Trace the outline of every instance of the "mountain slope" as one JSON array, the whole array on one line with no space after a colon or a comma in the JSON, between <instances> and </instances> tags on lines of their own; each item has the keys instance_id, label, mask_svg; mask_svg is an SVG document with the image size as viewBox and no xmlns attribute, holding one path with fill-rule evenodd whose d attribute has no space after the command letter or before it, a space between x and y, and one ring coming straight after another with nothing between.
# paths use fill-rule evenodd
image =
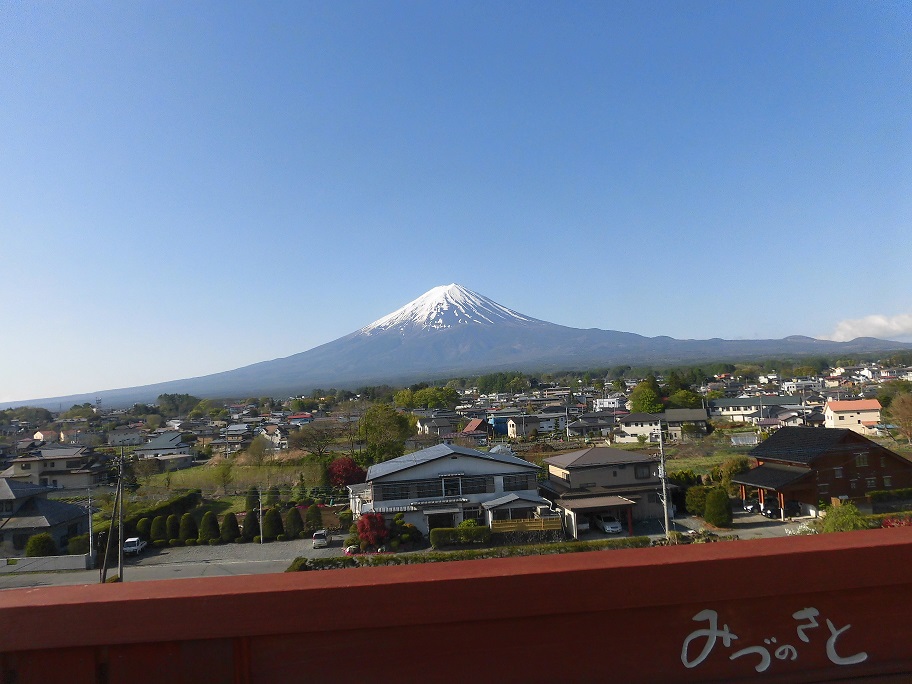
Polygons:
<instances>
[{"instance_id":1,"label":"mountain slope","mask_svg":"<svg viewBox=\"0 0 912 684\"><path fill-rule=\"evenodd\" d=\"M211 375L144 386L16 403L54 407L95 400L99 396L107 406L129 405L135 402L153 402L161 393L187 393L202 397L285 396L321 387L354 387L383 383L405 383L504 370L536 372L563 369L578 369L619 365L668 365L793 355L846 355L908 348L912 345L868 338L839 343L798 336L777 340L678 340L663 336L650 338L628 332L560 326L519 314L457 284L434 288L403 307L346 336L301 353Z\"/></svg>"}]
</instances>

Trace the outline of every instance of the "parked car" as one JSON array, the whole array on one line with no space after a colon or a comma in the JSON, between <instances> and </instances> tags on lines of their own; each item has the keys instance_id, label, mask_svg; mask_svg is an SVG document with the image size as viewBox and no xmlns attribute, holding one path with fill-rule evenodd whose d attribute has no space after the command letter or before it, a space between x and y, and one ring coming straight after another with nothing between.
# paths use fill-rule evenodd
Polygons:
<instances>
[{"instance_id":1,"label":"parked car","mask_svg":"<svg viewBox=\"0 0 912 684\"><path fill-rule=\"evenodd\" d=\"M313 548L324 548L329 546L330 536L328 532L324 529L316 531L313 535L312 540Z\"/></svg>"},{"instance_id":2,"label":"parked car","mask_svg":"<svg viewBox=\"0 0 912 684\"><path fill-rule=\"evenodd\" d=\"M123 550L125 555L139 555L144 550L148 543L138 537L133 537L125 540Z\"/></svg>"},{"instance_id":3,"label":"parked car","mask_svg":"<svg viewBox=\"0 0 912 684\"><path fill-rule=\"evenodd\" d=\"M743 511L750 513L760 513L760 505L758 500L754 498L749 499L745 499L743 503Z\"/></svg>"},{"instance_id":4,"label":"parked car","mask_svg":"<svg viewBox=\"0 0 912 684\"><path fill-rule=\"evenodd\" d=\"M613 515L603 514L598 514L593 516L592 521L596 528L606 533L617 534L622 532L622 527L619 521Z\"/></svg>"},{"instance_id":5,"label":"parked car","mask_svg":"<svg viewBox=\"0 0 912 684\"><path fill-rule=\"evenodd\" d=\"M764 505L762 512L763 515L770 518L779 518L783 517L782 509L778 506L778 502L769 502ZM800 515L801 509L800 502L794 501L786 501L784 508L784 517L793 517Z\"/></svg>"}]
</instances>

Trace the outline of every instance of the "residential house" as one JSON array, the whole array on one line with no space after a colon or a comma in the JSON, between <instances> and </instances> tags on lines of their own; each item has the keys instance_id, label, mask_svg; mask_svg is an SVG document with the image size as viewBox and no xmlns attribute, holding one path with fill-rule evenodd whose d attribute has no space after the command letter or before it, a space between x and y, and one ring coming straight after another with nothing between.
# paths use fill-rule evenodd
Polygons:
<instances>
[{"instance_id":1,"label":"residential house","mask_svg":"<svg viewBox=\"0 0 912 684\"><path fill-rule=\"evenodd\" d=\"M739 485L742 500L755 492L762 503L772 497L783 510L787 501L800 503L803 515L816 515L821 502L826 503L833 499L863 499L868 492L879 490L900 489L912 487L912 462L850 429L817 429L806 427L783 427L751 450L750 455L756 459L757 465L749 471L732 477L732 482Z\"/></svg>"},{"instance_id":2,"label":"residential house","mask_svg":"<svg viewBox=\"0 0 912 684\"><path fill-rule=\"evenodd\" d=\"M298 426L313 422L313 414L308 412L298 412L288 416L288 421L291 425Z\"/></svg>"},{"instance_id":3,"label":"residential house","mask_svg":"<svg viewBox=\"0 0 912 684\"><path fill-rule=\"evenodd\" d=\"M260 435L268 439L275 450L284 450L288 448L288 437L290 430L286 427L278 424L270 423L256 428L256 434Z\"/></svg>"},{"instance_id":4,"label":"residential house","mask_svg":"<svg viewBox=\"0 0 912 684\"><path fill-rule=\"evenodd\" d=\"M142 444L142 436L140 431L137 427L123 426L114 429L108 432L107 439L108 444L112 446L137 446Z\"/></svg>"},{"instance_id":5,"label":"residential house","mask_svg":"<svg viewBox=\"0 0 912 684\"><path fill-rule=\"evenodd\" d=\"M50 533L59 551L64 552L70 537L88 533L89 515L88 511L80 506L46 498L50 488L8 478L0 478L0 555L9 556L21 556L29 537L39 533Z\"/></svg>"},{"instance_id":6,"label":"residential house","mask_svg":"<svg viewBox=\"0 0 912 684\"><path fill-rule=\"evenodd\" d=\"M667 426L669 439L677 442L687 436L702 436L708 433L708 411L703 408L695 409L666 409L664 413L659 415Z\"/></svg>"},{"instance_id":7,"label":"residential house","mask_svg":"<svg viewBox=\"0 0 912 684\"><path fill-rule=\"evenodd\" d=\"M44 487L64 489L83 489L108 481L108 458L95 454L89 447L77 446L46 445L29 451L10 461L9 467L1 473L0 477Z\"/></svg>"},{"instance_id":8,"label":"residential house","mask_svg":"<svg viewBox=\"0 0 912 684\"><path fill-rule=\"evenodd\" d=\"M184 442L182 438L182 433L173 431L169 431L158 434L146 443L134 450L133 454L139 458L154 457L163 455L182 454L191 454L190 445Z\"/></svg>"},{"instance_id":9,"label":"residential house","mask_svg":"<svg viewBox=\"0 0 912 684\"><path fill-rule=\"evenodd\" d=\"M434 435L440 437L446 434L454 432L454 422L448 417L439 417L433 415L421 415L417 416L417 430L418 434L427 435Z\"/></svg>"},{"instance_id":10,"label":"residential house","mask_svg":"<svg viewBox=\"0 0 912 684\"><path fill-rule=\"evenodd\" d=\"M536 477L539 470L538 466L510 454L485 452L450 444L440 444L371 466L368 470L365 483L349 486L351 508L356 518L368 513L381 513L388 522L398 513L404 514L405 522L413 524L424 534L437 527L454 527L465 520L476 520L479 524L489 526L498 521L524 520L552 518L548 501L539 496Z\"/></svg>"},{"instance_id":11,"label":"residential house","mask_svg":"<svg viewBox=\"0 0 912 684\"><path fill-rule=\"evenodd\" d=\"M617 429L614 435L614 441L618 443L635 443L644 439L649 442L659 442L658 432L662 414L636 413L631 413L619 418L617 422Z\"/></svg>"},{"instance_id":12,"label":"residential house","mask_svg":"<svg viewBox=\"0 0 912 684\"><path fill-rule=\"evenodd\" d=\"M33 439L39 441L44 442L48 444L60 441L60 430L48 427L39 430L34 433Z\"/></svg>"},{"instance_id":13,"label":"residential house","mask_svg":"<svg viewBox=\"0 0 912 684\"><path fill-rule=\"evenodd\" d=\"M842 428L849 429L864 435L873 435L878 433L877 426L881 424L881 405L877 399L865 399L865 400L831 401L827 403L824 410L825 428Z\"/></svg>"},{"instance_id":14,"label":"residential house","mask_svg":"<svg viewBox=\"0 0 912 684\"><path fill-rule=\"evenodd\" d=\"M768 396L762 395L753 397L744 397L729 399L713 399L709 401L709 413L711 418L716 418L732 422L750 422L752 415L758 413L768 416L768 410L772 407L800 407L802 403L801 397L792 395L776 396Z\"/></svg>"},{"instance_id":15,"label":"residential house","mask_svg":"<svg viewBox=\"0 0 912 684\"><path fill-rule=\"evenodd\" d=\"M602 446L597 446L544 459L547 469L547 480L540 483L540 491L543 496L553 502L555 508L561 512L566 528L571 535L578 538L580 523L591 515L603 513L613 515L626 525L631 535L634 520L662 518L664 511L661 498L662 481L659 475L659 461L657 456Z\"/></svg>"},{"instance_id":16,"label":"residential house","mask_svg":"<svg viewBox=\"0 0 912 684\"><path fill-rule=\"evenodd\" d=\"M589 438L598 437L609 438L611 435L617 423L618 411L610 410L612 411L597 411L580 415L578 419L574 421L567 426L567 434L571 437L582 437ZM626 415L626 412L621 412L620 415Z\"/></svg>"}]
</instances>

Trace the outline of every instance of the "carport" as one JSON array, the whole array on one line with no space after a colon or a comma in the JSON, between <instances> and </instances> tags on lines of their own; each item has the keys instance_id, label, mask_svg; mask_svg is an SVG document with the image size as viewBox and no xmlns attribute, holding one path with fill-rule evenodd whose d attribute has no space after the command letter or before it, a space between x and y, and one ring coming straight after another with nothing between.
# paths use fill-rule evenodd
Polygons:
<instances>
[{"instance_id":1,"label":"carport","mask_svg":"<svg viewBox=\"0 0 912 684\"><path fill-rule=\"evenodd\" d=\"M772 497L776 498L780 511L781 519L784 520L784 514L786 494L794 494L807 488L803 486L802 481L812 473L806 468L779 464L765 463L747 472L732 476L732 482L739 485L739 493L742 500L747 499L747 487L756 489L761 507Z\"/></svg>"},{"instance_id":2,"label":"carport","mask_svg":"<svg viewBox=\"0 0 912 684\"><path fill-rule=\"evenodd\" d=\"M572 520L572 531L577 538L577 523L579 516L583 516L598 513L607 512L622 520L626 517L628 528L628 535L633 536L633 516L632 509L636 502L628 498L614 495L597 495L595 496L562 496L555 500L555 505L564 512L565 520L568 518ZM626 510L626 515L622 514Z\"/></svg>"}]
</instances>

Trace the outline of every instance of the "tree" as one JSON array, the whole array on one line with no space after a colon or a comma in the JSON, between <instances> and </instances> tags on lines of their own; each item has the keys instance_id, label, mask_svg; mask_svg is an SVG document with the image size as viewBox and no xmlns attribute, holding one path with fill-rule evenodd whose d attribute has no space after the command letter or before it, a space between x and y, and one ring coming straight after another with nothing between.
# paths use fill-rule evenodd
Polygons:
<instances>
[{"instance_id":1,"label":"tree","mask_svg":"<svg viewBox=\"0 0 912 684\"><path fill-rule=\"evenodd\" d=\"M888 412L892 422L896 424L899 431L903 436L907 438L909 444L912 444L912 394L908 393L896 394L892 400Z\"/></svg>"},{"instance_id":2,"label":"tree","mask_svg":"<svg viewBox=\"0 0 912 684\"><path fill-rule=\"evenodd\" d=\"M57 548L53 538L49 533L39 533L30 537L27 542L25 552L26 557L40 557L57 555Z\"/></svg>"},{"instance_id":3,"label":"tree","mask_svg":"<svg viewBox=\"0 0 912 684\"><path fill-rule=\"evenodd\" d=\"M365 481L366 474L365 470L359 467L351 457L343 456L332 461L328 468L328 474L330 483L336 487L343 487L348 485L361 483Z\"/></svg>"},{"instance_id":4,"label":"tree","mask_svg":"<svg viewBox=\"0 0 912 684\"><path fill-rule=\"evenodd\" d=\"M259 493L256 487L251 485L246 492L245 501L245 510L254 510L259 508Z\"/></svg>"},{"instance_id":5,"label":"tree","mask_svg":"<svg viewBox=\"0 0 912 684\"><path fill-rule=\"evenodd\" d=\"M710 488L702 485L688 487L685 497L685 505L688 512L692 515L702 517L705 511L706 499Z\"/></svg>"},{"instance_id":6,"label":"tree","mask_svg":"<svg viewBox=\"0 0 912 684\"><path fill-rule=\"evenodd\" d=\"M723 485L729 494L733 493L732 479L734 476L751 470L753 463L752 459L746 456L737 456L724 460L721 466L722 480Z\"/></svg>"},{"instance_id":7,"label":"tree","mask_svg":"<svg viewBox=\"0 0 912 684\"><path fill-rule=\"evenodd\" d=\"M713 488L707 493L703 517L706 522L717 527L730 527L732 522L732 512L730 500L727 491L721 488Z\"/></svg>"},{"instance_id":8,"label":"tree","mask_svg":"<svg viewBox=\"0 0 912 684\"><path fill-rule=\"evenodd\" d=\"M632 407L631 410L635 413L661 413L664 409L659 394L652 386L656 381L652 377L652 383L645 381L638 384L630 393L629 398Z\"/></svg>"},{"instance_id":9,"label":"tree","mask_svg":"<svg viewBox=\"0 0 912 684\"><path fill-rule=\"evenodd\" d=\"M234 479L234 466L233 462L226 458L220 461L216 467L216 480L223 490L223 492L227 497L228 491L228 487Z\"/></svg>"},{"instance_id":10,"label":"tree","mask_svg":"<svg viewBox=\"0 0 912 684\"><path fill-rule=\"evenodd\" d=\"M406 388L397 392L394 396L394 403L400 408L408 410L414 409L416 405L414 396L414 392L410 389Z\"/></svg>"},{"instance_id":11,"label":"tree","mask_svg":"<svg viewBox=\"0 0 912 684\"><path fill-rule=\"evenodd\" d=\"M247 458L252 465L262 465L267 458L273 453L273 445L267 438L262 435L256 435L246 449Z\"/></svg>"},{"instance_id":12,"label":"tree","mask_svg":"<svg viewBox=\"0 0 912 684\"><path fill-rule=\"evenodd\" d=\"M153 476L159 473L159 465L157 460L153 458L136 459L132 464L132 469L135 476L143 486L148 486Z\"/></svg>"},{"instance_id":13,"label":"tree","mask_svg":"<svg viewBox=\"0 0 912 684\"><path fill-rule=\"evenodd\" d=\"M242 534L243 538L249 541L260 534L260 527L258 517L258 512L255 510L248 510L245 515Z\"/></svg>"},{"instance_id":14,"label":"tree","mask_svg":"<svg viewBox=\"0 0 912 684\"><path fill-rule=\"evenodd\" d=\"M136 531L137 535L146 541L151 541L151 532L152 520L148 517L144 517L139 520L136 525Z\"/></svg>"},{"instance_id":15,"label":"tree","mask_svg":"<svg viewBox=\"0 0 912 684\"><path fill-rule=\"evenodd\" d=\"M400 456L404 453L405 440L412 436L413 430L408 418L398 412L389 404L373 404L363 415L360 424L360 430L361 436L366 445L367 459L370 463L377 463Z\"/></svg>"},{"instance_id":16,"label":"tree","mask_svg":"<svg viewBox=\"0 0 912 684\"><path fill-rule=\"evenodd\" d=\"M702 408L702 400L701 396L689 390L682 389L673 393L668 399L668 404L670 408L680 408L684 409L691 408Z\"/></svg>"},{"instance_id":17,"label":"tree","mask_svg":"<svg viewBox=\"0 0 912 684\"><path fill-rule=\"evenodd\" d=\"M289 446L298 449L303 449L319 460L324 459L340 433L339 426L335 423L327 421L321 421L303 425L289 435Z\"/></svg>"},{"instance_id":18,"label":"tree","mask_svg":"<svg viewBox=\"0 0 912 684\"><path fill-rule=\"evenodd\" d=\"M285 535L289 539L295 539L299 538L304 530L304 525L298 507L292 507L287 511L284 522Z\"/></svg>"},{"instance_id":19,"label":"tree","mask_svg":"<svg viewBox=\"0 0 912 684\"><path fill-rule=\"evenodd\" d=\"M270 541L285 533L283 524L281 514L278 508L271 508L264 514L262 534L264 541Z\"/></svg>"},{"instance_id":20,"label":"tree","mask_svg":"<svg viewBox=\"0 0 912 684\"><path fill-rule=\"evenodd\" d=\"M152 542L160 541L163 542L168 540L166 519L165 516L159 515L154 518L150 530L150 536Z\"/></svg>"},{"instance_id":21,"label":"tree","mask_svg":"<svg viewBox=\"0 0 912 684\"><path fill-rule=\"evenodd\" d=\"M323 527L322 512L320 506L313 502L307 509L304 516L304 528L307 533L311 533Z\"/></svg>"},{"instance_id":22,"label":"tree","mask_svg":"<svg viewBox=\"0 0 912 684\"><path fill-rule=\"evenodd\" d=\"M188 513L181 515L178 539L179 538L181 542L185 542L190 539L197 539L199 535L199 530L195 519L192 514Z\"/></svg>"},{"instance_id":23,"label":"tree","mask_svg":"<svg viewBox=\"0 0 912 684\"><path fill-rule=\"evenodd\" d=\"M214 539L220 539L221 535L217 518L214 512L210 510L205 513L202 518L199 527L198 540L200 544L207 544Z\"/></svg>"},{"instance_id":24,"label":"tree","mask_svg":"<svg viewBox=\"0 0 912 684\"><path fill-rule=\"evenodd\" d=\"M235 542L241 535L240 529L238 523L235 513L230 512L222 519L221 530L220 529L222 541L229 543Z\"/></svg>"},{"instance_id":25,"label":"tree","mask_svg":"<svg viewBox=\"0 0 912 684\"><path fill-rule=\"evenodd\" d=\"M157 404L162 414L168 417L175 417L189 414L200 402L200 398L187 394L161 394L157 399Z\"/></svg>"},{"instance_id":26,"label":"tree","mask_svg":"<svg viewBox=\"0 0 912 684\"><path fill-rule=\"evenodd\" d=\"M822 531L826 533L835 532L841 532L865 529L869 528L868 522L864 519L855 505L848 503L837 506L833 506L828 509L826 515L823 519L821 527Z\"/></svg>"},{"instance_id":27,"label":"tree","mask_svg":"<svg viewBox=\"0 0 912 684\"><path fill-rule=\"evenodd\" d=\"M378 513L370 513L362 515L358 520L357 525L358 535L362 543L367 546L379 546L387 539L389 534L384 520L382 515Z\"/></svg>"},{"instance_id":28,"label":"tree","mask_svg":"<svg viewBox=\"0 0 912 684\"><path fill-rule=\"evenodd\" d=\"M277 485L273 485L268 488L264 502L264 505L271 508L279 504L280 498L280 494L279 489Z\"/></svg>"},{"instance_id":29,"label":"tree","mask_svg":"<svg viewBox=\"0 0 912 684\"><path fill-rule=\"evenodd\" d=\"M166 518L167 538L170 542L171 539L178 539L180 535L181 518L176 514L171 514Z\"/></svg>"}]
</instances>

